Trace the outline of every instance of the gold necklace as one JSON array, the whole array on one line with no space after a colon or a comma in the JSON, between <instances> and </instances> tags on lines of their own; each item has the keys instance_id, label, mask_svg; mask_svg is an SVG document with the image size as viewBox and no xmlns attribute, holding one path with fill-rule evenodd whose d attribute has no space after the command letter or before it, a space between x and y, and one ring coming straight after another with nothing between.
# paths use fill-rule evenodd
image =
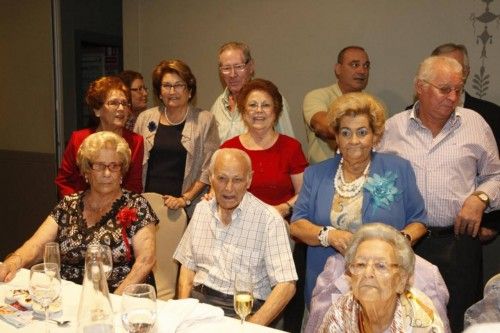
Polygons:
<instances>
[{"instance_id":1,"label":"gold necklace","mask_svg":"<svg viewBox=\"0 0 500 333\"><path fill-rule=\"evenodd\" d=\"M166 120L169 125L176 126L181 124L186 120L189 109L186 109L186 111L183 117L180 121L176 123L171 121L168 116L166 106L164 109L164 113Z\"/></svg>"}]
</instances>

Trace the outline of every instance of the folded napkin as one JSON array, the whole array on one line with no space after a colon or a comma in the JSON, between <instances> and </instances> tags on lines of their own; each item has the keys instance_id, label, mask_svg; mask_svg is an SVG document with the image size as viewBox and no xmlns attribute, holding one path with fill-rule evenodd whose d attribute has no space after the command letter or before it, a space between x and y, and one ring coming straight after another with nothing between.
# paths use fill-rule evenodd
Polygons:
<instances>
[{"instance_id":1,"label":"folded napkin","mask_svg":"<svg viewBox=\"0 0 500 333\"><path fill-rule=\"evenodd\" d=\"M203 320L210 320L223 318L224 314L222 309L208 304L201 304L197 299L187 298L189 299L170 300L163 304L162 307L157 309L157 321L158 333L174 333L178 330L188 327L194 323L197 323Z\"/></svg>"}]
</instances>

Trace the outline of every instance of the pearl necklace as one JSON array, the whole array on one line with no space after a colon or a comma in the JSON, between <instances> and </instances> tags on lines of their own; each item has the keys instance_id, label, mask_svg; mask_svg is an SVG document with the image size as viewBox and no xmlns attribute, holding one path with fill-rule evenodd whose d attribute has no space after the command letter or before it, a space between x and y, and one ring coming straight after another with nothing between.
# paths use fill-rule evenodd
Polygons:
<instances>
[{"instance_id":1,"label":"pearl necklace","mask_svg":"<svg viewBox=\"0 0 500 333\"><path fill-rule=\"evenodd\" d=\"M352 198L356 196L361 190L366 180L371 162L369 162L364 171L362 175L353 181L349 183L345 181L343 171L343 158L342 158L334 179L334 185L337 195L338 193L341 197L348 198Z\"/></svg>"},{"instance_id":2,"label":"pearl necklace","mask_svg":"<svg viewBox=\"0 0 500 333\"><path fill-rule=\"evenodd\" d=\"M183 118L178 122L176 123L171 121L168 116L167 114L166 107L164 109L164 114L168 124L174 126L180 125L181 124L186 120L189 109L187 109L185 113Z\"/></svg>"}]
</instances>

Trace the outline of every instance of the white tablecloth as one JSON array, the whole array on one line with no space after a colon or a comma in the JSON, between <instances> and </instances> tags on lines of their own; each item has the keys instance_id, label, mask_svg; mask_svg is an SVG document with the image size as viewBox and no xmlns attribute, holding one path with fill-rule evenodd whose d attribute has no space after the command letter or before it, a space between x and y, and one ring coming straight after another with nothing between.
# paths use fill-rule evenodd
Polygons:
<instances>
[{"instance_id":1,"label":"white tablecloth","mask_svg":"<svg viewBox=\"0 0 500 333\"><path fill-rule=\"evenodd\" d=\"M243 328L238 320L227 317L223 317L218 319L206 320L196 323L182 329L175 330L178 333L193 333L197 332L208 333L236 333L240 332L251 333L275 333L283 331L249 323L245 323ZM76 321L79 301L81 290L81 285L66 281L63 281L61 296L62 294L63 313L60 319L72 321L67 327L59 327L54 324L50 323L50 331L54 333L72 332L76 332ZM10 283L0 283L0 303L4 303L4 298L7 291L15 287L27 289L29 277L29 271L25 269L21 269ZM45 323L35 320L29 325L22 328L18 329L0 319L0 333L24 333L43 332ZM125 333L119 317L120 307L120 296L111 295L111 299L115 316L115 333ZM166 317L157 319L157 332L170 332L169 321ZM158 314L163 309L168 309L169 304L158 299L157 304Z\"/></svg>"}]
</instances>

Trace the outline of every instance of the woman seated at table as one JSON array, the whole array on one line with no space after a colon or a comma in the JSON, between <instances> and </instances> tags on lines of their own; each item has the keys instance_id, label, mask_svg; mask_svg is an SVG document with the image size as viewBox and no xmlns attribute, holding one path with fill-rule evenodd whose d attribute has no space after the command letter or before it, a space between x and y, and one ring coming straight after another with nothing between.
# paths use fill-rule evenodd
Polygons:
<instances>
[{"instance_id":1,"label":"woman seated at table","mask_svg":"<svg viewBox=\"0 0 500 333\"><path fill-rule=\"evenodd\" d=\"M305 287L306 304L310 303L311 294L316 282L316 278L322 270L328 257L337 252L344 253L353 233L363 224L378 221L391 225L404 232L413 244L426 233L425 221L426 217L423 199L418 189L414 172L408 161L394 155L372 152L373 147L383 135L385 119L385 112L381 104L371 95L364 93L351 93L340 96L331 106L328 115L340 152L335 157L309 167L304 174L304 182L294 209L290 230L292 235L308 244Z\"/></svg>"},{"instance_id":2,"label":"woman seated at table","mask_svg":"<svg viewBox=\"0 0 500 333\"><path fill-rule=\"evenodd\" d=\"M113 269L108 281L110 291L120 294L128 284L144 282L153 283L151 270L155 262L155 224L159 222L146 200L140 195L121 188L122 178L128 171L130 160L130 149L123 138L111 132L103 131L91 135L84 140L78 151L77 162L82 174L89 185L89 189L63 198L31 238L12 254L6 258L0 268L0 281L8 281L13 278L18 268L28 267L42 259L45 244L54 241L60 243L61 261L61 278L82 284L83 278L86 247L91 244L103 244L111 247L113 259Z\"/></svg>"},{"instance_id":3,"label":"woman seated at table","mask_svg":"<svg viewBox=\"0 0 500 333\"><path fill-rule=\"evenodd\" d=\"M438 333L444 330L443 324L431 300L424 294L416 288L410 288L410 280L413 276L415 263L415 256L407 239L398 231L391 226L377 223L362 226L354 235L345 253L345 269L349 272L351 291L343 295L331 306L324 318L319 333L355 332L433 332Z\"/></svg>"},{"instance_id":4,"label":"woman seated at table","mask_svg":"<svg viewBox=\"0 0 500 333\"><path fill-rule=\"evenodd\" d=\"M220 144L215 118L211 112L194 107L191 103L196 94L196 79L188 65L180 60L164 60L157 65L153 72L153 89L161 105L142 112L138 117L133 131L142 135L145 141L145 151L143 165L143 179L145 192L155 192L164 195L164 201L166 206L171 209L177 209L192 206L187 209L189 215L209 182L208 168L211 156Z\"/></svg>"},{"instance_id":5,"label":"woman seated at table","mask_svg":"<svg viewBox=\"0 0 500 333\"><path fill-rule=\"evenodd\" d=\"M142 193L142 184L141 180L142 170L142 162L144 151L143 138L140 136L124 128L130 113L130 91L118 77L106 76L96 80L90 84L86 94L85 101L98 120L97 126L80 130L73 132L65 150L61 164L55 182L58 187L60 196L68 195L88 188L88 184L78 168L76 161L76 156L79 148L83 140L93 133L101 131L110 131L122 136L128 144L131 150L130 169L124 174L123 183L123 187L128 190L138 193Z\"/></svg>"},{"instance_id":6,"label":"woman seated at table","mask_svg":"<svg viewBox=\"0 0 500 333\"><path fill-rule=\"evenodd\" d=\"M277 132L275 128L283 108L282 97L277 88L272 82L261 79L255 79L248 82L242 89L238 96L237 105L242 106L239 109L248 131L243 134L228 140L222 144L221 148L235 148L245 151L251 158L253 171L252 182L249 191L262 201L275 207L278 212L284 217L289 215L302 185L303 173L308 163L302 151L300 143L295 139Z\"/></svg>"}]
</instances>

